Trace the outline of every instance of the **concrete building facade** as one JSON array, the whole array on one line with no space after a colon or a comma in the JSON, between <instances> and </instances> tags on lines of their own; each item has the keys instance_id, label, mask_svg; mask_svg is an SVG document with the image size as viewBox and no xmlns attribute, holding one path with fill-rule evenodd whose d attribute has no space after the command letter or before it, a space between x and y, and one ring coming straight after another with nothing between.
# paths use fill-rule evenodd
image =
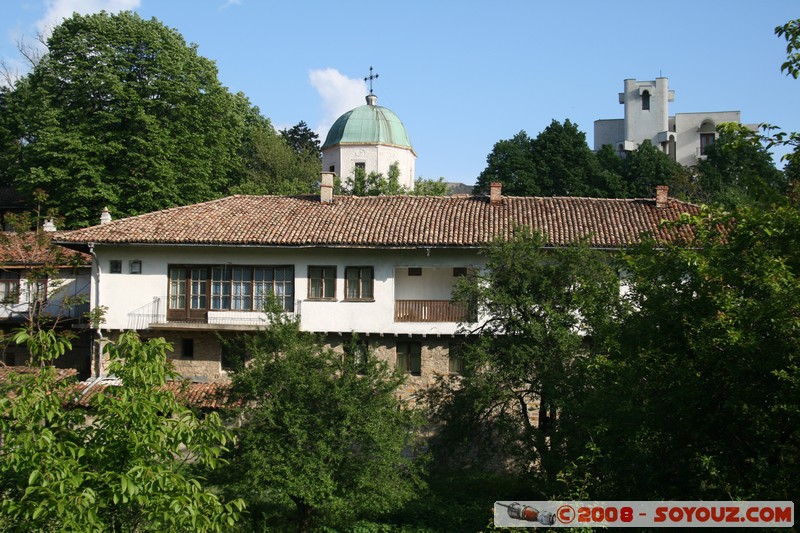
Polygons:
<instances>
[{"instance_id":1,"label":"concrete building facade","mask_svg":"<svg viewBox=\"0 0 800 533\"><path fill-rule=\"evenodd\" d=\"M594 121L594 150L599 150L605 145L611 145L620 156L635 150L646 140L684 166L693 166L704 157L706 148L716 140L716 125L725 122L740 123L740 111L678 113L674 115L669 115L669 103L675 100L675 92L669 88L669 79L662 77L649 81L641 81L627 78L624 82L624 91L619 94L619 103L624 105L624 119L602 119Z\"/></svg>"}]
</instances>

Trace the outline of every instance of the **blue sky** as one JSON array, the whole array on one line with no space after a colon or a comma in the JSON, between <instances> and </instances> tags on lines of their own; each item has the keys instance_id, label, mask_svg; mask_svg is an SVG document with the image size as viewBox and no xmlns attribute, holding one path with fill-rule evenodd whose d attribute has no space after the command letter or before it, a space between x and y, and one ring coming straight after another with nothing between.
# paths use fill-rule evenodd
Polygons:
<instances>
[{"instance_id":1,"label":"blue sky","mask_svg":"<svg viewBox=\"0 0 800 533\"><path fill-rule=\"evenodd\" d=\"M591 147L594 119L622 117L623 110L616 100L625 78L648 80L665 75L676 94L670 113L741 110L743 123L773 123L789 131L800 131L800 81L783 76L779 66L785 58L785 42L774 35L775 26L800 16L799 0L722 0L657 2L500 0L407 0L400 2L225 0L4 0L0 6L0 57L13 66L18 58L14 42L20 35L28 39L72 12L135 10L144 18L154 17L178 31L206 57L216 62L223 85L244 93L279 130L304 120L324 138L328 126L343 112L364 102L364 79L372 65L380 76L373 85L380 104L394 110L405 124L418 157L417 175L473 184L495 142L525 130L534 137L553 120L571 119L585 132Z\"/></svg>"}]
</instances>

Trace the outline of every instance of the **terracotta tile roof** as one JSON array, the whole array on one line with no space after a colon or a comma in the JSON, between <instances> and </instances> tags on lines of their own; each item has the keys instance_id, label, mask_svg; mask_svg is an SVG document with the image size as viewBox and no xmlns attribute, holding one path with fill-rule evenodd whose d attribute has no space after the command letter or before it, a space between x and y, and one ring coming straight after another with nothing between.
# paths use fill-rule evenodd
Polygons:
<instances>
[{"instance_id":1,"label":"terracotta tile roof","mask_svg":"<svg viewBox=\"0 0 800 533\"><path fill-rule=\"evenodd\" d=\"M178 401L184 404L204 409L218 409L226 406L228 385L224 384L210 383L178 382L169 382L164 388L175 393ZM90 407L92 399L98 393L111 386L117 386L121 384L117 381L111 380L96 383L86 382L80 383L76 386L74 404L83 407Z\"/></svg>"},{"instance_id":2,"label":"terracotta tile roof","mask_svg":"<svg viewBox=\"0 0 800 533\"><path fill-rule=\"evenodd\" d=\"M517 226L527 226L545 233L551 245L562 245L587 236L595 247L621 247L638 241L645 231L662 241L674 240L677 232L659 227L661 220L675 220L683 213L698 213L699 206L671 199L660 209L652 199L609 199L566 197L503 197L502 205L490 205L486 197L430 197L396 196L361 197L337 196L332 204L320 203L318 196L238 196L150 213L61 234L58 243L125 243L223 245L383 247L447 247L480 246L499 236L509 237Z\"/></svg>"},{"instance_id":3,"label":"terracotta tile roof","mask_svg":"<svg viewBox=\"0 0 800 533\"><path fill-rule=\"evenodd\" d=\"M14 366L10 366L0 365L0 383L4 383L8 382L11 374L31 375L36 374L40 371L40 367ZM77 377L77 369L56 369L56 377L59 381L64 379Z\"/></svg>"},{"instance_id":4,"label":"terracotta tile roof","mask_svg":"<svg viewBox=\"0 0 800 533\"><path fill-rule=\"evenodd\" d=\"M39 233L30 232L21 234L12 232L1 232L0 237L0 262L4 268L19 266L32 266L48 263L61 265L78 264L89 264L91 256L59 246L52 245L52 241L67 232Z\"/></svg>"}]
</instances>

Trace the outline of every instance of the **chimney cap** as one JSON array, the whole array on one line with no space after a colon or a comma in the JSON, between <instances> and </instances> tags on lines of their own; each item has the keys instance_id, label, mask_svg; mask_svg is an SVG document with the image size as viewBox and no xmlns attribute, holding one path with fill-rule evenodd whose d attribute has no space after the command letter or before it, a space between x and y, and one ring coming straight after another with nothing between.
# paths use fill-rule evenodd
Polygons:
<instances>
[{"instance_id":1,"label":"chimney cap","mask_svg":"<svg viewBox=\"0 0 800 533\"><path fill-rule=\"evenodd\" d=\"M103 225L111 222L112 218L109 211L107 207L104 207L100 217L100 224Z\"/></svg>"}]
</instances>

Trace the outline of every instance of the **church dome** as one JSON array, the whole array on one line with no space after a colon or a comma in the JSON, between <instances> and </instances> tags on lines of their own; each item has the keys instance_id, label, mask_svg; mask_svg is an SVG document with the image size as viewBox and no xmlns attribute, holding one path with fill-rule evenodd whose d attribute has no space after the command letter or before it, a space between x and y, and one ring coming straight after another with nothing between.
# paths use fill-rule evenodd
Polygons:
<instances>
[{"instance_id":1,"label":"church dome","mask_svg":"<svg viewBox=\"0 0 800 533\"><path fill-rule=\"evenodd\" d=\"M321 150L340 144L386 145L413 149L405 128L398 116L390 109L376 105L377 99L375 95L369 94L367 98L367 104L356 108L345 113L336 120L330 129Z\"/></svg>"}]
</instances>

